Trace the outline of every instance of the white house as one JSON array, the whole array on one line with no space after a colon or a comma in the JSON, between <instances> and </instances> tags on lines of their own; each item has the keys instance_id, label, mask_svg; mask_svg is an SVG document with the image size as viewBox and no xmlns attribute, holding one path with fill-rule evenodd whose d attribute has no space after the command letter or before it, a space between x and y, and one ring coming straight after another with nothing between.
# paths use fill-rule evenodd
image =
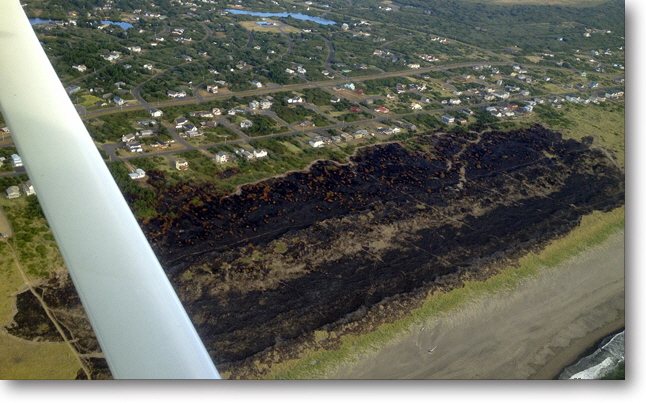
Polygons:
<instances>
[{"instance_id":1,"label":"white house","mask_svg":"<svg viewBox=\"0 0 646 403\"><path fill-rule=\"evenodd\" d=\"M249 128L254 124L249 120L244 120L240 122L240 127L243 129Z\"/></svg>"},{"instance_id":2,"label":"white house","mask_svg":"<svg viewBox=\"0 0 646 403\"><path fill-rule=\"evenodd\" d=\"M260 158L267 157L268 155L267 151L263 149L257 150L258 149L253 149L252 152L255 158Z\"/></svg>"},{"instance_id":3,"label":"white house","mask_svg":"<svg viewBox=\"0 0 646 403\"><path fill-rule=\"evenodd\" d=\"M449 124L454 123L454 117L447 115L443 115L442 118L442 122Z\"/></svg>"},{"instance_id":4,"label":"white house","mask_svg":"<svg viewBox=\"0 0 646 403\"><path fill-rule=\"evenodd\" d=\"M163 114L164 113L160 110L156 108L151 108L149 112L152 117L161 117Z\"/></svg>"},{"instance_id":5,"label":"white house","mask_svg":"<svg viewBox=\"0 0 646 403\"><path fill-rule=\"evenodd\" d=\"M263 84L258 81L254 80L250 82L250 84L256 86L257 88L261 88Z\"/></svg>"},{"instance_id":6,"label":"white house","mask_svg":"<svg viewBox=\"0 0 646 403\"><path fill-rule=\"evenodd\" d=\"M143 169L139 168L136 169L136 170L130 173L129 174L130 178L134 180L139 179L145 177L145 172Z\"/></svg>"},{"instance_id":7,"label":"white house","mask_svg":"<svg viewBox=\"0 0 646 403\"><path fill-rule=\"evenodd\" d=\"M35 195L36 193L32 183L31 180L27 180L26 182L22 184L22 187L23 191L27 197L28 196Z\"/></svg>"},{"instance_id":8,"label":"white house","mask_svg":"<svg viewBox=\"0 0 646 403\"><path fill-rule=\"evenodd\" d=\"M183 90L176 91L168 90L167 93L168 96L175 98L181 98L186 97L187 93Z\"/></svg>"},{"instance_id":9,"label":"white house","mask_svg":"<svg viewBox=\"0 0 646 403\"><path fill-rule=\"evenodd\" d=\"M20 197L20 190L18 186L11 186L7 188L5 194L8 199L12 199Z\"/></svg>"},{"instance_id":10,"label":"white house","mask_svg":"<svg viewBox=\"0 0 646 403\"><path fill-rule=\"evenodd\" d=\"M23 166L23 164L20 156L16 154L12 154L11 157L12 161L12 165L14 168Z\"/></svg>"},{"instance_id":11,"label":"white house","mask_svg":"<svg viewBox=\"0 0 646 403\"><path fill-rule=\"evenodd\" d=\"M309 143L312 147L317 148L324 147L324 143L322 139L318 138L316 138L314 139L309 141Z\"/></svg>"},{"instance_id":12,"label":"white house","mask_svg":"<svg viewBox=\"0 0 646 403\"><path fill-rule=\"evenodd\" d=\"M260 101L260 108L264 110L270 109L273 104L273 102L268 99L264 99Z\"/></svg>"},{"instance_id":13,"label":"white house","mask_svg":"<svg viewBox=\"0 0 646 403\"><path fill-rule=\"evenodd\" d=\"M186 159L182 158L178 158L176 161L176 169L180 170L187 170L189 167L188 161Z\"/></svg>"},{"instance_id":14,"label":"white house","mask_svg":"<svg viewBox=\"0 0 646 403\"><path fill-rule=\"evenodd\" d=\"M113 101L116 105L120 106L125 104L125 100L124 100L120 97L119 96L115 96L113 99Z\"/></svg>"},{"instance_id":15,"label":"white house","mask_svg":"<svg viewBox=\"0 0 646 403\"><path fill-rule=\"evenodd\" d=\"M221 151L215 155L214 160L217 163L222 164L230 161L231 160L231 156L228 153Z\"/></svg>"},{"instance_id":16,"label":"white house","mask_svg":"<svg viewBox=\"0 0 646 403\"><path fill-rule=\"evenodd\" d=\"M140 143L136 142L130 142L126 143L126 147L132 154L133 152L142 153L143 151L142 146Z\"/></svg>"},{"instance_id":17,"label":"white house","mask_svg":"<svg viewBox=\"0 0 646 403\"><path fill-rule=\"evenodd\" d=\"M128 133L130 134L123 135L122 138L122 142L126 143L131 142L136 140L136 135L132 133Z\"/></svg>"}]
</instances>

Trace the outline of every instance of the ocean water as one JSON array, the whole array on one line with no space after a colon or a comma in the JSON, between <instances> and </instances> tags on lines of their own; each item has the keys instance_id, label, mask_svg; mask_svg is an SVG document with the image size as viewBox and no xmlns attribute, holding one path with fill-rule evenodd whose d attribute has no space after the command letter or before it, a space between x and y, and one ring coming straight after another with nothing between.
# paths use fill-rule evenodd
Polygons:
<instances>
[{"instance_id":1,"label":"ocean water","mask_svg":"<svg viewBox=\"0 0 646 403\"><path fill-rule=\"evenodd\" d=\"M625 330L606 338L600 343L600 347L590 355L584 357L574 364L565 368L558 379L598 379L610 373L620 361L624 360L624 351L625 347L624 334Z\"/></svg>"}]
</instances>

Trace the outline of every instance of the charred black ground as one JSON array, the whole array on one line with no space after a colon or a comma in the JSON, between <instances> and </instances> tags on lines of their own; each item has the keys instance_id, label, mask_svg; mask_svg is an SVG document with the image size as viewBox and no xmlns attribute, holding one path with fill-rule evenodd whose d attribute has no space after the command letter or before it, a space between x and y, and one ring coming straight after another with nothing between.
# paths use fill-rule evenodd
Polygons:
<instances>
[{"instance_id":1,"label":"charred black ground","mask_svg":"<svg viewBox=\"0 0 646 403\"><path fill-rule=\"evenodd\" d=\"M223 196L221 190L210 184L168 186L162 172L151 172L148 184L157 192L159 216L142 226L218 367L241 377L260 376L262 371L250 361L276 362L295 354L295 345L309 341L315 330L326 329L337 338L343 333L369 330L364 314L376 306L382 306L381 320L392 319L397 308L383 309L387 300L406 310L420 301L414 296L433 287L458 287L462 278L485 278L497 263L506 262L576 227L582 216L596 210L610 210L624 203L624 176L605 151L594 147L591 140L563 140L561 135L537 125L528 129L508 132L490 131L479 133L435 133L418 137L419 151L411 151L396 143L366 147L346 165L326 161L316 163L308 170L242 187L235 195ZM79 309L70 283L54 279L41 288L51 305ZM26 315L37 309L23 309L19 298L19 312L9 332L28 338L45 336L35 330L44 318ZM95 340L83 342L89 352L97 347ZM58 283L68 284L54 293ZM92 338L91 332L83 332L86 338Z\"/></svg>"}]
</instances>

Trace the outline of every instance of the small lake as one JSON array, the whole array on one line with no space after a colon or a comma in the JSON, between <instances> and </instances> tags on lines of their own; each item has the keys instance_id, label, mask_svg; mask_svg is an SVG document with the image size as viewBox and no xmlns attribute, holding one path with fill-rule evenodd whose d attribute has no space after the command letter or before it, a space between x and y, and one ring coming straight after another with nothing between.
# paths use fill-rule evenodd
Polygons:
<instances>
[{"instance_id":1,"label":"small lake","mask_svg":"<svg viewBox=\"0 0 646 403\"><path fill-rule=\"evenodd\" d=\"M102 20L101 23L104 24L116 25L121 27L123 30L131 28L134 26L132 24L124 22L117 22L106 20Z\"/></svg>"},{"instance_id":2,"label":"small lake","mask_svg":"<svg viewBox=\"0 0 646 403\"><path fill-rule=\"evenodd\" d=\"M118 25L119 26L125 30L133 27L133 25L129 23L123 22L116 22L108 20L102 20L101 23L102 24ZM32 18L28 18L29 21L32 26L35 25L54 22L56 21L51 19ZM95 21L96 24L99 21Z\"/></svg>"},{"instance_id":3,"label":"small lake","mask_svg":"<svg viewBox=\"0 0 646 403\"><path fill-rule=\"evenodd\" d=\"M28 18L29 21L32 26L35 25L47 23L55 21L50 19L32 18Z\"/></svg>"},{"instance_id":4,"label":"small lake","mask_svg":"<svg viewBox=\"0 0 646 403\"><path fill-rule=\"evenodd\" d=\"M233 14L249 15L263 17L288 17L290 16L296 19L311 21L318 23L322 25L332 25L337 23L331 20L323 19L325 18L311 16L299 13L290 13L286 12L280 13L275 13L259 12L243 10L229 9L225 10Z\"/></svg>"}]
</instances>

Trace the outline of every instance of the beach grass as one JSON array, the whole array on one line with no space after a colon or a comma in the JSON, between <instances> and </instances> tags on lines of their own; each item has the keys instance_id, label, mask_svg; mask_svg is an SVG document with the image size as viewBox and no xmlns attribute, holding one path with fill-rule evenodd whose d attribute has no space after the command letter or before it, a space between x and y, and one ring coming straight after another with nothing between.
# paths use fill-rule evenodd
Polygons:
<instances>
[{"instance_id":1,"label":"beach grass","mask_svg":"<svg viewBox=\"0 0 646 403\"><path fill-rule=\"evenodd\" d=\"M553 241L539 252L528 254L520 259L517 265L504 268L501 272L485 281L466 281L463 287L447 292L439 292L430 294L422 306L412 311L410 315L391 323L382 325L377 331L358 336L343 336L340 348L332 351L314 349L305 351L300 358L273 365L271 372L265 377L271 379L322 379L329 378L336 368L352 363L360 355L376 351L386 345L404 337L415 327L435 317L449 315L479 297L501 291L515 288L522 280L534 277L547 268L553 268L590 248L600 245L612 235L624 229L624 216L625 210L623 206L607 213L595 212L583 218L579 226L566 235Z\"/></svg>"}]
</instances>

